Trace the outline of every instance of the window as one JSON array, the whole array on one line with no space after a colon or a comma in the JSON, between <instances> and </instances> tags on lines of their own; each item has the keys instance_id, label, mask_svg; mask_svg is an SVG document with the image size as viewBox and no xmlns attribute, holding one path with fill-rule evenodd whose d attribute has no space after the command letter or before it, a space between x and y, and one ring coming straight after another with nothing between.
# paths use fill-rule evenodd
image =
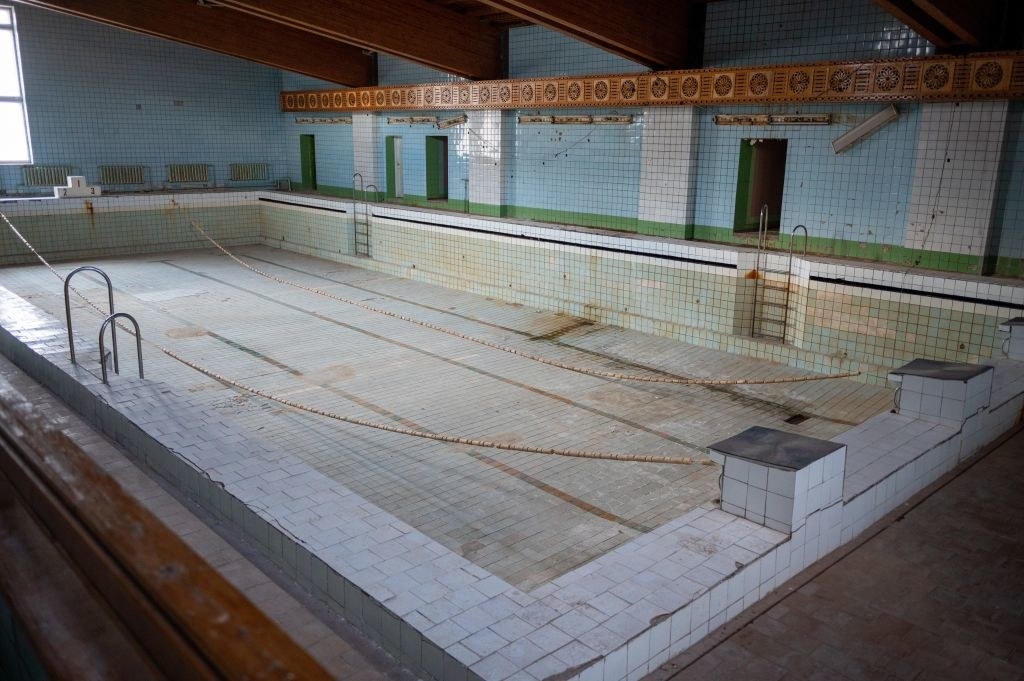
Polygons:
<instances>
[{"instance_id":1,"label":"window","mask_svg":"<svg viewBox=\"0 0 1024 681\"><path fill-rule=\"evenodd\" d=\"M0 163L9 164L26 164L32 162L22 82L14 13L13 7L0 6Z\"/></svg>"}]
</instances>

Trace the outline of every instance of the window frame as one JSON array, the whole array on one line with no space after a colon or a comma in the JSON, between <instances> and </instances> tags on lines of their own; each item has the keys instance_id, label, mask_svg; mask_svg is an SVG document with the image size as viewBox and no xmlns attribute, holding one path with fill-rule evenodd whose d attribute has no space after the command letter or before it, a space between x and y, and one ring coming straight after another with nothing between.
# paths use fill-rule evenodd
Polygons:
<instances>
[{"instance_id":1,"label":"window frame","mask_svg":"<svg viewBox=\"0 0 1024 681\"><path fill-rule=\"evenodd\" d=\"M24 136L27 158L9 159L0 157L0 165L30 165L34 163L34 159L25 92L25 87L20 50L20 43L18 37L16 12L14 6L7 4L0 4L0 9L10 12L10 23L8 23L0 12L0 31L9 31L13 39L15 69L17 74L19 95L15 96L0 95L0 103L14 103L20 105L22 121L22 131Z\"/></svg>"}]
</instances>

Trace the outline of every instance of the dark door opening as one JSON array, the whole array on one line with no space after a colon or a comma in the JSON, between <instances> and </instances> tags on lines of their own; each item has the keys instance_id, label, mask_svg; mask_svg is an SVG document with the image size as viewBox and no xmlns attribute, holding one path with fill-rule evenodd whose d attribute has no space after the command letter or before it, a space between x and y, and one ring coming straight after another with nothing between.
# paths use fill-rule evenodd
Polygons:
<instances>
[{"instance_id":1,"label":"dark door opening","mask_svg":"<svg viewBox=\"0 0 1024 681\"><path fill-rule=\"evenodd\" d=\"M386 136L385 157L386 167L385 171L386 187L386 198L391 199L404 198L404 177L403 144L401 136Z\"/></svg>"},{"instance_id":2,"label":"dark door opening","mask_svg":"<svg viewBox=\"0 0 1024 681\"><path fill-rule=\"evenodd\" d=\"M428 200L448 199L448 136L426 136L426 191Z\"/></svg>"},{"instance_id":3,"label":"dark door opening","mask_svg":"<svg viewBox=\"0 0 1024 681\"><path fill-rule=\"evenodd\" d=\"M736 199L735 232L758 230L759 215L763 206L768 205L768 230L779 230L781 219L787 147L788 140L783 139L742 139L741 144Z\"/></svg>"},{"instance_id":4,"label":"dark door opening","mask_svg":"<svg viewBox=\"0 0 1024 681\"><path fill-rule=\"evenodd\" d=\"M300 145L301 189L312 191L317 189L315 149L315 139L313 134L302 134L299 139Z\"/></svg>"}]
</instances>

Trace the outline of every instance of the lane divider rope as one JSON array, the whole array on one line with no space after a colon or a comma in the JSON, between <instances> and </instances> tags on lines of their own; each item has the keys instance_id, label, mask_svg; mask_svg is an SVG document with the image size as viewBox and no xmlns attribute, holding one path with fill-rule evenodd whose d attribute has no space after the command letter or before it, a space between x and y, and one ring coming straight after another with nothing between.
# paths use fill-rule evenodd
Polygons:
<instances>
[{"instance_id":1,"label":"lane divider rope","mask_svg":"<svg viewBox=\"0 0 1024 681\"><path fill-rule=\"evenodd\" d=\"M351 424L399 434L455 444L555 456L629 462L686 465L714 465L712 459L596 451L534 446L431 432L376 422L358 417L348 416L288 399L232 379L200 365L151 340L143 338L143 342L175 360L209 377L238 389L295 409ZM28 241L1 211L0 216L22 243L63 283L64 278ZM69 290L74 291L93 311L106 319L107 313L72 285ZM133 329L114 321L118 326L130 335L134 335Z\"/></svg>"},{"instance_id":2,"label":"lane divider rope","mask_svg":"<svg viewBox=\"0 0 1024 681\"><path fill-rule=\"evenodd\" d=\"M592 369L560 362L445 327L393 311L339 296L323 290L286 279L260 269L236 256L208 234L196 220L189 219L191 226L202 236L233 261L251 271L268 279L337 301L414 324L455 337L551 366L587 375L609 379L641 382L712 386L739 385L760 385L804 382L853 377L860 375L857 371L820 375L746 379L706 379L668 375L650 375L628 374Z\"/></svg>"}]
</instances>

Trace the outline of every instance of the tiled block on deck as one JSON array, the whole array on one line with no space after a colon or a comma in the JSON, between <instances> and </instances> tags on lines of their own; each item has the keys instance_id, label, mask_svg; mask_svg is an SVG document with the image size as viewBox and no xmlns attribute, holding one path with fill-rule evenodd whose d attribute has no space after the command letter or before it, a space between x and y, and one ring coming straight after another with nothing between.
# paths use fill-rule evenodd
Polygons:
<instances>
[{"instance_id":1,"label":"tiled block on deck","mask_svg":"<svg viewBox=\"0 0 1024 681\"><path fill-rule=\"evenodd\" d=\"M889 380L900 383L898 404L899 413L915 418L936 420L958 426L990 404L992 385L993 370L991 366L920 359L915 360L889 373Z\"/></svg>"},{"instance_id":2,"label":"tiled block on deck","mask_svg":"<svg viewBox=\"0 0 1024 681\"><path fill-rule=\"evenodd\" d=\"M735 436L710 445L711 452L724 459L722 509L781 532L790 533L803 525L806 519L814 513L842 500L846 445L762 427L754 426Z\"/></svg>"}]
</instances>

